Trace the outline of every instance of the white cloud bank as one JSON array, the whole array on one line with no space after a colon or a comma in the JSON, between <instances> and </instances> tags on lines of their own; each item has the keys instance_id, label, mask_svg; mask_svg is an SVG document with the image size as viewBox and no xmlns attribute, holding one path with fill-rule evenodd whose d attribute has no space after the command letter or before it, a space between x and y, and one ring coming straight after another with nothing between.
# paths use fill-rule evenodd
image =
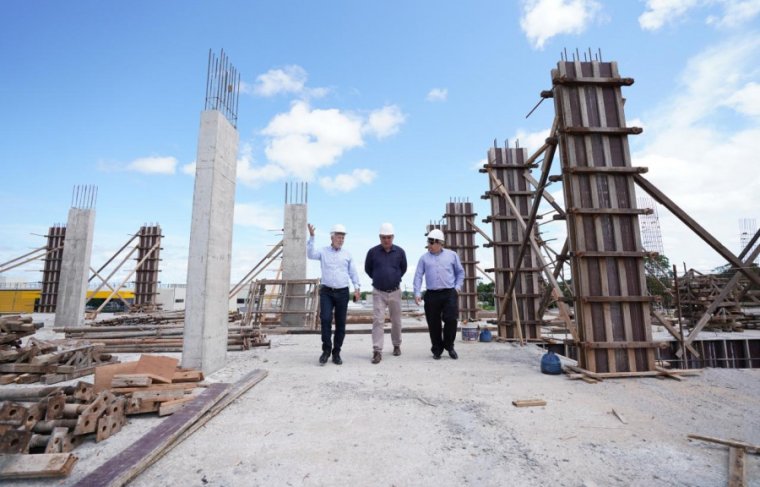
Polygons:
<instances>
[{"instance_id":1,"label":"white cloud bank","mask_svg":"<svg viewBox=\"0 0 760 487\"><path fill-rule=\"evenodd\" d=\"M349 192L364 184L369 184L375 179L377 174L373 171L366 169L357 169L349 174L341 174L334 177L324 177L320 178L319 183L323 188L329 192Z\"/></svg>"},{"instance_id":2,"label":"white cloud bank","mask_svg":"<svg viewBox=\"0 0 760 487\"><path fill-rule=\"evenodd\" d=\"M238 179L246 185L254 186L291 177L307 181L314 180L319 170L333 165L347 151L365 145L365 136L373 136L380 139L396 134L406 118L398 106L391 105L375 110L364 116L334 108L328 109L313 108L307 101L297 100L292 103L290 111L276 115L261 132L266 138L264 152L268 161L265 165L255 165L249 147L244 149L238 164ZM355 188L358 183L367 184L374 178L374 172L361 169L351 174L324 179L323 187L335 189L339 186L343 188Z\"/></svg>"},{"instance_id":3,"label":"white cloud bank","mask_svg":"<svg viewBox=\"0 0 760 487\"><path fill-rule=\"evenodd\" d=\"M426 101L433 102L439 102L446 101L448 96L448 90L445 88L432 88L428 93L426 97Z\"/></svg>"},{"instance_id":4,"label":"white cloud bank","mask_svg":"<svg viewBox=\"0 0 760 487\"><path fill-rule=\"evenodd\" d=\"M172 157L145 157L136 159L129 163L125 168L127 170L147 174L165 174L170 175L175 174L178 162L176 158Z\"/></svg>"},{"instance_id":5,"label":"white cloud bank","mask_svg":"<svg viewBox=\"0 0 760 487\"><path fill-rule=\"evenodd\" d=\"M674 96L653 113L643 117L648 122L643 147L632 155L634 165L650 167L646 177L731 250L738 254L739 219L757 217L760 213L760 179L755 168L757 142L760 138L760 99L757 82L750 78L758 76L755 67L760 63L760 35L735 38L697 54L688 62ZM677 262L685 261L689 267L707 270L724 263L721 257L702 243L696 235L679 222L667 210L659 211L666 254Z\"/></svg>"},{"instance_id":6,"label":"white cloud bank","mask_svg":"<svg viewBox=\"0 0 760 487\"><path fill-rule=\"evenodd\" d=\"M521 28L534 48L543 49L546 42L553 37L562 34L579 34L586 30L589 24L597 18L601 10L601 5L593 0L524 0L522 4L523 8L523 14L520 20Z\"/></svg>"},{"instance_id":7,"label":"white cloud bank","mask_svg":"<svg viewBox=\"0 0 760 487\"><path fill-rule=\"evenodd\" d=\"M306 85L308 78L308 74L305 69L297 65L290 65L280 68L272 69L258 76L252 85L241 81L241 92L262 97L271 97L282 94L295 94L315 98L321 97L327 94L329 90L326 88L307 88Z\"/></svg>"},{"instance_id":8,"label":"white cloud bank","mask_svg":"<svg viewBox=\"0 0 760 487\"><path fill-rule=\"evenodd\" d=\"M283 216L281 207L274 207L253 203L236 203L234 209L234 225L251 227L268 230L282 229Z\"/></svg>"},{"instance_id":9,"label":"white cloud bank","mask_svg":"<svg viewBox=\"0 0 760 487\"><path fill-rule=\"evenodd\" d=\"M658 30L666 25L678 23L690 12L702 8L716 8L720 10L720 15L710 15L706 18L705 23L721 28L733 28L750 21L760 13L760 0L647 0L646 9L638 19L641 28L645 30Z\"/></svg>"}]
</instances>

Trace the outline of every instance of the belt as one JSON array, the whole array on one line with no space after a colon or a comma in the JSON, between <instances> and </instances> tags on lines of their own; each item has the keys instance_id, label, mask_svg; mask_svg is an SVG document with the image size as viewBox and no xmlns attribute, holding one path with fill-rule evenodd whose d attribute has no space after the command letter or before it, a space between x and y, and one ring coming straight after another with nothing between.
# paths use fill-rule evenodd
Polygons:
<instances>
[{"instance_id":1,"label":"belt","mask_svg":"<svg viewBox=\"0 0 760 487\"><path fill-rule=\"evenodd\" d=\"M427 289L426 292L437 293L445 292L453 290L455 288L443 288L441 289Z\"/></svg>"},{"instance_id":2,"label":"belt","mask_svg":"<svg viewBox=\"0 0 760 487\"><path fill-rule=\"evenodd\" d=\"M348 287L338 288L332 288L328 286L324 285L322 285L321 284L320 289L323 289L327 291L334 292L348 290Z\"/></svg>"},{"instance_id":3,"label":"belt","mask_svg":"<svg viewBox=\"0 0 760 487\"><path fill-rule=\"evenodd\" d=\"M400 289L399 286L393 288L388 290L379 289L375 288L378 290L382 292L389 293L394 292Z\"/></svg>"}]
</instances>

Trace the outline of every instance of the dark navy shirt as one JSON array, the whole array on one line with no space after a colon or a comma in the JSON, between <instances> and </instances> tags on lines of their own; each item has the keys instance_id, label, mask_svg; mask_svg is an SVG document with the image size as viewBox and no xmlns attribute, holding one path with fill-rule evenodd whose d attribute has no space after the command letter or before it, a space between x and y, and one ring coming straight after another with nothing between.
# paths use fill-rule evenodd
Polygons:
<instances>
[{"instance_id":1,"label":"dark navy shirt","mask_svg":"<svg viewBox=\"0 0 760 487\"><path fill-rule=\"evenodd\" d=\"M387 253L381 245L377 245L368 251L365 261L365 271L372 279L372 284L374 288L383 291L389 291L399 287L401 280L407 269L407 262L404 250L400 247L393 245Z\"/></svg>"}]
</instances>

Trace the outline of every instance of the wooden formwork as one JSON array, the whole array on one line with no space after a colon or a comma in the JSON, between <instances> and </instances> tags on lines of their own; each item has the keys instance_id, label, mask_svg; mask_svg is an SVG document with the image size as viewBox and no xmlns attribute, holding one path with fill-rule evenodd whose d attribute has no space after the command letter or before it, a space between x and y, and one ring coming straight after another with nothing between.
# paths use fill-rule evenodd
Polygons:
<instances>
[{"instance_id":1,"label":"wooden formwork","mask_svg":"<svg viewBox=\"0 0 760 487\"><path fill-rule=\"evenodd\" d=\"M256 280L251 284L246 305L247 307L241 323L243 327L251 326L256 330L260 330L262 324L280 324L284 315L294 315L302 320L302 324L305 328L316 329L319 313L319 279L297 279L285 280L264 279ZM297 302L297 306L292 305Z\"/></svg>"},{"instance_id":2,"label":"wooden formwork","mask_svg":"<svg viewBox=\"0 0 760 487\"><path fill-rule=\"evenodd\" d=\"M137 261L143 263L136 269L135 280L135 295L134 304L143 311L149 311L156 306L160 253L161 248L160 244L162 237L161 228L158 224L153 226L142 226L139 231L138 253Z\"/></svg>"},{"instance_id":3,"label":"wooden formwork","mask_svg":"<svg viewBox=\"0 0 760 487\"><path fill-rule=\"evenodd\" d=\"M525 253L518 274L514 292L515 300L506 300L506 313L501 313L499 308L513 275L520 245L525 235L524 227L518 224L518 219L527 220L535 193L525 176L535 164L525 164L528 158L526 149L514 148L503 149L494 147L488 151L488 163L485 167L494 177L489 178L489 191L483 196L490 199L492 214L482 221L492 224L492 233L494 252L494 268L485 270L495 272L495 294L497 298L497 316L504 316L498 323L498 332L500 337L511 340L518 339L541 339L541 318L538 313L543 290L539 281L539 260L532 251ZM503 195L495 186L502 186L521 214L519 216L514 212ZM516 329L518 322L521 327L522 335ZM515 305L519 315L515 315Z\"/></svg>"},{"instance_id":4,"label":"wooden formwork","mask_svg":"<svg viewBox=\"0 0 760 487\"><path fill-rule=\"evenodd\" d=\"M633 80L619 77L616 62L560 61L552 74L555 108L559 121L559 139L575 301L575 314L580 341L580 365L590 371L602 373L624 373L649 372L655 370L655 346L652 342L650 322L650 298L647 294L643 262L646 253L642 248L637 215L650 211L637 209L634 188L634 175L645 170L631 166L627 135L640 133L641 129L626 126L621 87L632 84Z\"/></svg>"},{"instance_id":5,"label":"wooden formwork","mask_svg":"<svg viewBox=\"0 0 760 487\"><path fill-rule=\"evenodd\" d=\"M66 230L66 226L54 226L49 228L47 236L46 249L47 252L44 261L41 293L38 312L49 313L55 312L56 307L61 265Z\"/></svg>"},{"instance_id":6,"label":"wooden formwork","mask_svg":"<svg viewBox=\"0 0 760 487\"><path fill-rule=\"evenodd\" d=\"M448 202L446 206L446 212L444 216L447 222L444 234L445 236L446 247L458 254L463 267L465 276L462 288L458 295L459 320L465 322L478 320L477 283L476 266L478 262L476 258L476 246L474 240L475 231L467 222L476 216L471 202Z\"/></svg>"}]
</instances>

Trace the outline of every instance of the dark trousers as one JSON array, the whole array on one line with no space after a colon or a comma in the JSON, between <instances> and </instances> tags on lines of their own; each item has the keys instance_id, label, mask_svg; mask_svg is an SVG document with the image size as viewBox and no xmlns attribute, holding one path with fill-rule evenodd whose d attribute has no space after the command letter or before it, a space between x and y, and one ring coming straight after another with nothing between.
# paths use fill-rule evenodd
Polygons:
<instances>
[{"instance_id":1,"label":"dark trousers","mask_svg":"<svg viewBox=\"0 0 760 487\"><path fill-rule=\"evenodd\" d=\"M320 299L320 314L321 326L322 348L323 352L336 354L340 353L345 334L346 325L347 307L349 299L349 292L348 288L337 289L329 288L322 286L319 293ZM335 324L334 345L331 341L331 332L333 315L334 314Z\"/></svg>"},{"instance_id":2,"label":"dark trousers","mask_svg":"<svg viewBox=\"0 0 760 487\"><path fill-rule=\"evenodd\" d=\"M454 288L441 290L427 290L424 297L424 309L432 346L431 350L433 354L440 355L444 350L453 350L456 336L458 313L458 305L457 294Z\"/></svg>"}]
</instances>

